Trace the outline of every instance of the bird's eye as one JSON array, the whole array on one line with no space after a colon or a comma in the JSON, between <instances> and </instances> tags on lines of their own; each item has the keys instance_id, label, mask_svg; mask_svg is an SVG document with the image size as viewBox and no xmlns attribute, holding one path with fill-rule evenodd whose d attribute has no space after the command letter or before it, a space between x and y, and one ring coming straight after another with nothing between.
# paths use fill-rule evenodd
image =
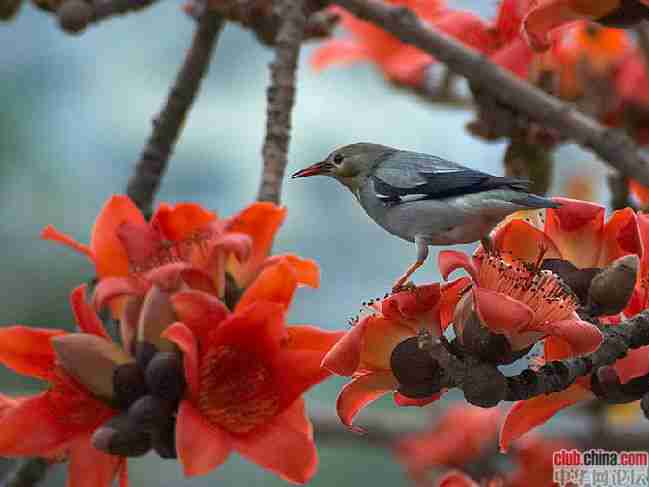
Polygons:
<instances>
[{"instance_id":1,"label":"bird's eye","mask_svg":"<svg viewBox=\"0 0 649 487\"><path fill-rule=\"evenodd\" d=\"M341 154L336 154L334 157L333 162L338 165L339 164L343 162L344 156Z\"/></svg>"}]
</instances>

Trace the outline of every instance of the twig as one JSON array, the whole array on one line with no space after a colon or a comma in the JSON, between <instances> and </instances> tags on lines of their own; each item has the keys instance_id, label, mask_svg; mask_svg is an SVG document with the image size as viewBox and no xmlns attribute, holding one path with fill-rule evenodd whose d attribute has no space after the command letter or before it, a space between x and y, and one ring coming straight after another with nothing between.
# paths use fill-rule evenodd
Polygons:
<instances>
[{"instance_id":1,"label":"twig","mask_svg":"<svg viewBox=\"0 0 649 487\"><path fill-rule=\"evenodd\" d=\"M300 0L277 0L276 7L282 22L276 37L275 58L270 66L271 76L271 83L267 90L267 114L266 135L262 151L263 159L263 171L257 199L261 201L270 201L279 204L284 173L286 167L291 125L291 114L294 103L295 91L295 82L299 53L307 18L304 2Z\"/></svg>"},{"instance_id":2,"label":"twig","mask_svg":"<svg viewBox=\"0 0 649 487\"><path fill-rule=\"evenodd\" d=\"M91 4L93 11L91 22L96 23L116 15L124 14L133 11L139 10L153 4L157 0L96 0Z\"/></svg>"},{"instance_id":3,"label":"twig","mask_svg":"<svg viewBox=\"0 0 649 487\"><path fill-rule=\"evenodd\" d=\"M628 179L615 172L608 175L608 183L611 195L610 200L611 207L615 210L624 208L630 206Z\"/></svg>"},{"instance_id":4,"label":"twig","mask_svg":"<svg viewBox=\"0 0 649 487\"><path fill-rule=\"evenodd\" d=\"M640 153L631 138L619 131L607 128L574 108L547 94L496 65L483 56L421 22L409 8L389 6L381 2L365 0L331 0L362 19L375 23L404 42L417 46L448 66L453 72L462 75L501 102L537 121L551 127L597 153L602 159L626 176L632 177L649 186L649 160Z\"/></svg>"},{"instance_id":5,"label":"twig","mask_svg":"<svg viewBox=\"0 0 649 487\"><path fill-rule=\"evenodd\" d=\"M153 121L153 131L142 153L134 174L128 182L127 193L147 217L151 214L154 196L158 189L162 177L166 170L167 164L188 113L196 96L202 80L208 70L210 59L224 21L218 14L206 10L202 14L195 32L191 46L161 112Z\"/></svg>"},{"instance_id":6,"label":"twig","mask_svg":"<svg viewBox=\"0 0 649 487\"><path fill-rule=\"evenodd\" d=\"M38 457L30 458L23 461L0 483L0 487L32 487L38 485L45 477L50 465L45 459Z\"/></svg>"}]
</instances>

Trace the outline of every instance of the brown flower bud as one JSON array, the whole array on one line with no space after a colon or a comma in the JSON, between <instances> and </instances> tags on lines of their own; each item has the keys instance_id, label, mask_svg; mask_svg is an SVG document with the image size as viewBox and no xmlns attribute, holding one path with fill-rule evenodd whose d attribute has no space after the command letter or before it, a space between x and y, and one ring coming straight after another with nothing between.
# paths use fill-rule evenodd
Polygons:
<instances>
[{"instance_id":1,"label":"brown flower bud","mask_svg":"<svg viewBox=\"0 0 649 487\"><path fill-rule=\"evenodd\" d=\"M462 387L465 398L468 402L474 405L487 408L496 406L500 402L505 399L507 388L507 384L505 376L499 371L495 365L483 363L479 363L468 367L465 375L462 381Z\"/></svg>"},{"instance_id":2,"label":"brown flower bud","mask_svg":"<svg viewBox=\"0 0 649 487\"><path fill-rule=\"evenodd\" d=\"M412 337L403 341L396 346L392 352L390 360L391 370L399 382L399 392L408 397L415 398L427 397L437 392L441 389L441 372L438 362L432 358L429 352L421 349L418 343L418 337Z\"/></svg>"},{"instance_id":3,"label":"brown flower bud","mask_svg":"<svg viewBox=\"0 0 649 487\"><path fill-rule=\"evenodd\" d=\"M73 333L52 338L52 344L59 363L64 370L96 396L110 402L114 396L114 379L117 368L122 365L133 362L133 358L112 342L99 336L83 333Z\"/></svg>"},{"instance_id":4,"label":"brown flower bud","mask_svg":"<svg viewBox=\"0 0 649 487\"><path fill-rule=\"evenodd\" d=\"M176 352L158 352L148 364L145 375L147 385L151 393L160 398L165 399L173 403L177 403L181 398L185 390L185 379L183 366L181 357Z\"/></svg>"},{"instance_id":5,"label":"brown flower bud","mask_svg":"<svg viewBox=\"0 0 649 487\"><path fill-rule=\"evenodd\" d=\"M115 370L113 379L114 393L114 401L117 407L121 409L125 409L142 396L146 394L146 384L143 371L135 362L130 362L119 366Z\"/></svg>"},{"instance_id":6,"label":"brown flower bud","mask_svg":"<svg viewBox=\"0 0 649 487\"><path fill-rule=\"evenodd\" d=\"M92 19L93 11L91 6L86 2L82 0L65 0L60 6L57 11L57 15L60 27L65 31L71 34L79 34L84 30Z\"/></svg>"},{"instance_id":7,"label":"brown flower bud","mask_svg":"<svg viewBox=\"0 0 649 487\"><path fill-rule=\"evenodd\" d=\"M18 11L22 3L22 0L0 0L0 20L8 20L14 17Z\"/></svg>"},{"instance_id":8,"label":"brown flower bud","mask_svg":"<svg viewBox=\"0 0 649 487\"><path fill-rule=\"evenodd\" d=\"M142 341L135 344L135 353L136 361L138 365L142 370L146 370L147 367L152 358L159 352L156 346L147 342Z\"/></svg>"},{"instance_id":9,"label":"brown flower bud","mask_svg":"<svg viewBox=\"0 0 649 487\"><path fill-rule=\"evenodd\" d=\"M175 411L175 405L169 401L157 397L152 395L145 395L132 404L128 411L130 421L138 427L136 428L152 433L156 430L165 426L171 419Z\"/></svg>"},{"instance_id":10,"label":"brown flower bud","mask_svg":"<svg viewBox=\"0 0 649 487\"><path fill-rule=\"evenodd\" d=\"M174 459L178 457L176 448L175 435L176 422L173 418L165 426L154 431L152 435L152 445L154 449L162 459Z\"/></svg>"},{"instance_id":11,"label":"brown flower bud","mask_svg":"<svg viewBox=\"0 0 649 487\"><path fill-rule=\"evenodd\" d=\"M109 454L127 457L137 457L146 454L151 448L151 438L150 434L136 427L129 419L127 414L122 414L112 418L94 432L92 436L92 445L99 450Z\"/></svg>"},{"instance_id":12,"label":"brown flower bud","mask_svg":"<svg viewBox=\"0 0 649 487\"><path fill-rule=\"evenodd\" d=\"M635 286L639 264L639 259L637 255L633 254L619 258L611 263L593 278L589 288L587 310L592 316L613 315L621 312L627 305Z\"/></svg>"},{"instance_id":13,"label":"brown flower bud","mask_svg":"<svg viewBox=\"0 0 649 487\"><path fill-rule=\"evenodd\" d=\"M146 342L156 346L159 351L172 351L176 350L176 346L171 342L161 337L161 335L168 326L177 321L170 298L169 293L154 285L150 289L147 293L143 303L139 318L137 338L138 342Z\"/></svg>"}]
</instances>

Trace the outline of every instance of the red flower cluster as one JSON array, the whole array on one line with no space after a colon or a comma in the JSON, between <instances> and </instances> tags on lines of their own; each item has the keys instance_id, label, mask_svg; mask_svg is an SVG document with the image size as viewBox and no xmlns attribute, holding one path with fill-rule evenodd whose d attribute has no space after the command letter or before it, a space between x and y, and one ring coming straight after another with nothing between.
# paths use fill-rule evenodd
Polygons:
<instances>
[{"instance_id":1,"label":"red flower cluster","mask_svg":"<svg viewBox=\"0 0 649 487\"><path fill-rule=\"evenodd\" d=\"M118 472L123 486L127 482L126 457L142 455L153 447L164 458L178 456L187 476L205 474L225 461L230 452L236 452L291 482L304 483L316 472L317 460L311 423L306 415L302 393L331 374L319 365L330 348L342 337L343 332L327 332L311 326L287 326L285 319L295 291L300 285L319 286L319 271L316 263L291 255L267 257L274 236L286 211L268 203L256 203L226 221L196 204L161 205L148 223L129 199L118 195L109 200L98 216L87 247L49 226L43 232L43 238L58 241L91 258L99 278L91 305L86 303L85 286L74 290L71 300L80 332L74 333L17 326L0 329L0 362L18 372L48 381L50 389L33 397L0 397L0 456L43 456L49 458L70 458L70 486L92 485L108 487ZM122 348L112 343L95 311L108 304L120 323Z\"/></svg>"}]
</instances>

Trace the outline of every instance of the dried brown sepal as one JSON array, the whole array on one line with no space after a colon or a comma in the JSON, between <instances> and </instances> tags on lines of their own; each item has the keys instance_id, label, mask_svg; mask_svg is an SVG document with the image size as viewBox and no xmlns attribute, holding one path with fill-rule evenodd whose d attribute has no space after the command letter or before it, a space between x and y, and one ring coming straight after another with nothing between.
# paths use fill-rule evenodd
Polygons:
<instances>
[{"instance_id":1,"label":"dried brown sepal","mask_svg":"<svg viewBox=\"0 0 649 487\"><path fill-rule=\"evenodd\" d=\"M637 255L633 254L619 258L611 263L592 279L588 292L587 311L593 316L606 316L620 313L627 305L636 283L639 264L639 259Z\"/></svg>"},{"instance_id":2,"label":"dried brown sepal","mask_svg":"<svg viewBox=\"0 0 649 487\"><path fill-rule=\"evenodd\" d=\"M133 358L112 342L99 336L83 333L73 333L52 338L52 343L57 359L61 367L71 376L84 386L97 397L110 402L114 397L114 380L115 372L119 366L133 362Z\"/></svg>"},{"instance_id":3,"label":"dried brown sepal","mask_svg":"<svg viewBox=\"0 0 649 487\"><path fill-rule=\"evenodd\" d=\"M151 448L151 435L143 430L137 428L130 420L127 414L125 413L112 418L94 432L91 440L94 447L99 450L112 455L128 457L137 457L146 454Z\"/></svg>"},{"instance_id":4,"label":"dried brown sepal","mask_svg":"<svg viewBox=\"0 0 649 487\"><path fill-rule=\"evenodd\" d=\"M84 31L92 19L93 13L92 7L86 2L82 0L65 0L60 6L57 11L57 14L59 25L65 32L72 34L79 34Z\"/></svg>"},{"instance_id":5,"label":"dried brown sepal","mask_svg":"<svg viewBox=\"0 0 649 487\"><path fill-rule=\"evenodd\" d=\"M174 418L162 428L155 431L152 436L152 444L153 448L160 457L164 459L174 459L178 457L175 438L175 432L176 422Z\"/></svg>"},{"instance_id":6,"label":"dried brown sepal","mask_svg":"<svg viewBox=\"0 0 649 487\"><path fill-rule=\"evenodd\" d=\"M391 370L399 382L399 392L408 397L415 398L427 397L437 392L441 389L441 370L437 361L431 357L429 352L420 348L418 343L419 337L412 337L403 341L396 346L391 354L390 363Z\"/></svg>"},{"instance_id":7,"label":"dried brown sepal","mask_svg":"<svg viewBox=\"0 0 649 487\"><path fill-rule=\"evenodd\" d=\"M468 364L463 380L462 388L466 400L473 405L485 408L489 408L495 406L505 399L507 388L507 382L505 376L499 371L495 365L484 363Z\"/></svg>"},{"instance_id":8,"label":"dried brown sepal","mask_svg":"<svg viewBox=\"0 0 649 487\"><path fill-rule=\"evenodd\" d=\"M147 293L142 306L138 323L137 338L138 342L146 342L155 345L158 350L163 351L172 351L176 350L176 346L171 342L161 337L161 335L168 326L177 321L170 298L169 293L154 285L150 289Z\"/></svg>"},{"instance_id":9,"label":"dried brown sepal","mask_svg":"<svg viewBox=\"0 0 649 487\"><path fill-rule=\"evenodd\" d=\"M579 299L580 303L585 304L587 301L589 288L593 278L603 269L599 268L578 268L569 261L562 259L552 258L550 259L544 259L541 265L541 270L549 270L559 276L562 280L573 292Z\"/></svg>"},{"instance_id":10,"label":"dried brown sepal","mask_svg":"<svg viewBox=\"0 0 649 487\"><path fill-rule=\"evenodd\" d=\"M149 363L145 372L146 382L150 392L157 397L176 403L181 399L184 393L186 385L182 360L181 356L177 353L173 352L158 352Z\"/></svg>"}]
</instances>

